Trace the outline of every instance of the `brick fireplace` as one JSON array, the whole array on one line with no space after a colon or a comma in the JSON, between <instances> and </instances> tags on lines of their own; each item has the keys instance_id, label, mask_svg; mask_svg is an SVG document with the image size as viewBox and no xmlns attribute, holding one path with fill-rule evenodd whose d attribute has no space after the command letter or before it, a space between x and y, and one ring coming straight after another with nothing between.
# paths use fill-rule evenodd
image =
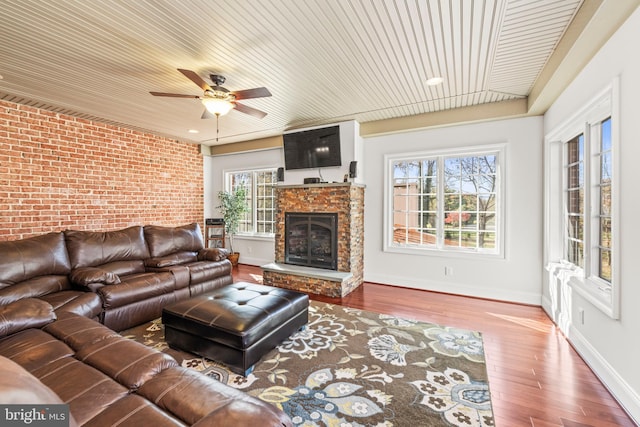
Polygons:
<instances>
[{"instance_id":1,"label":"brick fireplace","mask_svg":"<svg viewBox=\"0 0 640 427\"><path fill-rule=\"evenodd\" d=\"M262 267L264 284L333 297L344 297L363 283L364 225L364 186L350 183L332 183L328 184L289 185L276 187L277 199L275 245L275 262ZM285 220L286 216L291 213L300 214L334 214L338 218L335 236L337 241L337 268L319 268L287 263L286 233Z\"/></svg>"}]
</instances>

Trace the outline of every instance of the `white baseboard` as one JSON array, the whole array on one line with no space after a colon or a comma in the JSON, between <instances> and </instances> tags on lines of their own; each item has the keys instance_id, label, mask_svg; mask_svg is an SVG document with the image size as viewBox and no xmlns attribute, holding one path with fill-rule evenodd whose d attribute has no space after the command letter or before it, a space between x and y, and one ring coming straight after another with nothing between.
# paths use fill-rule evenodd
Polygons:
<instances>
[{"instance_id":1,"label":"white baseboard","mask_svg":"<svg viewBox=\"0 0 640 427\"><path fill-rule=\"evenodd\" d=\"M607 361L585 338L577 329L571 326L569 329L568 339L587 364L625 410L633 419L640 426L640 397Z\"/></svg>"},{"instance_id":2,"label":"white baseboard","mask_svg":"<svg viewBox=\"0 0 640 427\"><path fill-rule=\"evenodd\" d=\"M241 253L239 261L240 264L243 264L255 266L260 266L273 262L273 258L269 259L258 258L256 257L252 257L246 254L242 253Z\"/></svg>"}]
</instances>

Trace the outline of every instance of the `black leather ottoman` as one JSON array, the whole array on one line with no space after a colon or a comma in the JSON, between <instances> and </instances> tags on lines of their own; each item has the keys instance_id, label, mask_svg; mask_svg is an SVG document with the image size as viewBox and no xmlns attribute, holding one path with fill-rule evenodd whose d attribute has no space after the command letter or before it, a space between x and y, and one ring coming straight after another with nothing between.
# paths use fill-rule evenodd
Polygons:
<instances>
[{"instance_id":1,"label":"black leather ottoman","mask_svg":"<svg viewBox=\"0 0 640 427\"><path fill-rule=\"evenodd\" d=\"M307 324L309 299L306 294L290 290L250 283L238 282L199 296L172 304L163 309L162 319L165 329L165 339L169 346L191 352L225 364L234 372L246 376L252 371L255 364L261 357L295 332Z\"/></svg>"}]
</instances>

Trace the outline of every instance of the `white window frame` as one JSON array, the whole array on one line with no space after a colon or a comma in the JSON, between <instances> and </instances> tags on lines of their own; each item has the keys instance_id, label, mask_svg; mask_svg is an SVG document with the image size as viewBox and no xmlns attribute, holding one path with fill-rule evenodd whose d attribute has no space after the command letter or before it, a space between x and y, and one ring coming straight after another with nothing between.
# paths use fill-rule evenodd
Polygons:
<instances>
[{"instance_id":1,"label":"white window frame","mask_svg":"<svg viewBox=\"0 0 640 427\"><path fill-rule=\"evenodd\" d=\"M504 203L506 192L506 168L507 148L505 143L487 145L459 147L443 150L434 150L408 153L388 154L384 156L385 167L384 172L384 214L383 251L388 252L421 255L440 256L458 258L472 258L476 259L480 257L497 258L504 258L505 226L505 216ZM497 168L496 221L496 237L495 248L491 249L462 248L438 244L434 246L410 245L396 245L393 240L394 228L393 222L394 218L394 163L398 161L434 158L477 156L487 155L494 154L498 157L496 164ZM442 242L441 235L445 230L441 227L444 217L443 198L438 196L438 241ZM438 189L438 195L444 194L444 183L440 176L437 183ZM439 166L438 173L443 173L443 168Z\"/></svg>"},{"instance_id":2,"label":"white window frame","mask_svg":"<svg viewBox=\"0 0 640 427\"><path fill-rule=\"evenodd\" d=\"M251 212L251 232L238 232L235 237L254 237L272 239L275 237L275 233L261 233L256 231L258 228L258 214L257 216L258 204L257 190L258 184L256 178L257 174L267 172L273 173L275 178L278 169L274 167L262 167L262 168L228 170L224 170L224 185L225 191L231 191L231 177L236 174L243 173L251 174L251 196L252 194L250 210ZM274 217L273 222L275 231L275 206L274 209ZM275 188L276 182L274 181L273 185Z\"/></svg>"},{"instance_id":3,"label":"white window frame","mask_svg":"<svg viewBox=\"0 0 640 427\"><path fill-rule=\"evenodd\" d=\"M545 260L547 270L569 277L568 284L580 295L614 320L620 317L620 229L619 165L620 149L619 126L619 79L616 78L581 109L551 132L545 138L545 178L546 182L545 195ZM579 134L584 134L584 205L584 269L565 260L565 213L566 199L564 193L567 177L564 171L553 170L558 167L564 168L566 164L564 144ZM595 146L600 143L600 124L607 118L611 118L611 164L612 168L611 185L611 236L612 241L611 250L611 283L599 277L598 260L600 205L598 195L600 174L599 157L595 152ZM552 231L562 229L561 235ZM558 198L558 191L562 191L562 196Z\"/></svg>"}]
</instances>

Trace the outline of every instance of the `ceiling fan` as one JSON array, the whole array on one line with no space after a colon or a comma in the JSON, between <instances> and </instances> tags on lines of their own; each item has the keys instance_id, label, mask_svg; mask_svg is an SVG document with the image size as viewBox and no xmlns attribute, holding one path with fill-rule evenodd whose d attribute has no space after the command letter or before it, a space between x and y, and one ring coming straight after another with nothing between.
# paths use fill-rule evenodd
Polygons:
<instances>
[{"instance_id":1,"label":"ceiling fan","mask_svg":"<svg viewBox=\"0 0 640 427\"><path fill-rule=\"evenodd\" d=\"M200 99L206 108L202 116L203 119L216 117L227 114L231 109L235 109L240 112L259 118L265 117L267 113L237 102L239 100L266 97L272 96L268 89L264 87L235 91L230 91L222 86L226 80L224 76L211 73L210 78L214 85L212 87L193 71L182 69L177 70L183 74L201 88L204 92L203 96L155 92L149 92L154 96Z\"/></svg>"}]
</instances>

